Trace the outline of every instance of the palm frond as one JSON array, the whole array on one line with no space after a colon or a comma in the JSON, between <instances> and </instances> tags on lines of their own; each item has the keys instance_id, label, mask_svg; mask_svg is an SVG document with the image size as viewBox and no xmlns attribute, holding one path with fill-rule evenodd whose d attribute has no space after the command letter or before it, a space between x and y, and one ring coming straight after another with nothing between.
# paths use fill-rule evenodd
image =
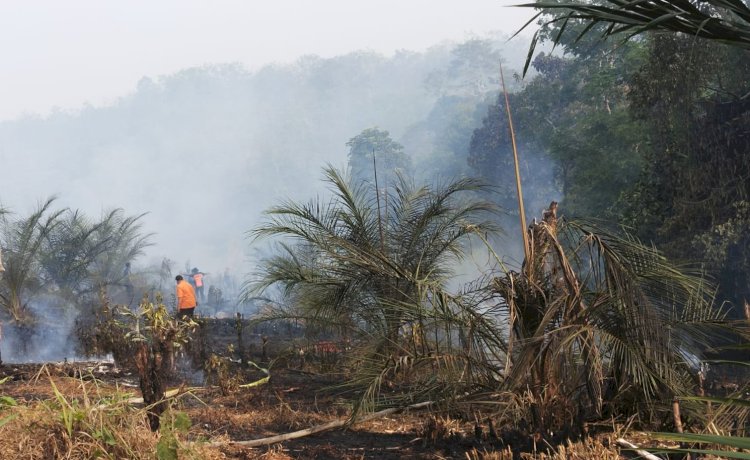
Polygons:
<instances>
[{"instance_id":1,"label":"palm frond","mask_svg":"<svg viewBox=\"0 0 750 460\"><path fill-rule=\"evenodd\" d=\"M626 39L650 31L664 31L684 34L750 50L750 9L743 0L704 0L700 2L685 0L662 1L658 0L635 0L565 1L545 1L523 4L517 6L540 10L541 15L550 15L542 23L544 27L559 27L559 32L553 39L555 45L561 43L562 33L570 24L585 25L576 40L596 29L595 25L607 25L602 34L602 40L615 36L622 36L627 33ZM535 34L524 70L525 74L532 57L533 48L539 39L539 35ZM518 32L529 26L528 22Z\"/></svg>"}]
</instances>

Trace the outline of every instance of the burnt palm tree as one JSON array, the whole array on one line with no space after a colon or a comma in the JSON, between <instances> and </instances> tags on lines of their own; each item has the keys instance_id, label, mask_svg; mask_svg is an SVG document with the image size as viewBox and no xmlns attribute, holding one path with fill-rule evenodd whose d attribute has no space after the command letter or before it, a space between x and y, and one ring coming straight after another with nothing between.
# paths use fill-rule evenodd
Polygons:
<instances>
[{"instance_id":1,"label":"burnt palm tree","mask_svg":"<svg viewBox=\"0 0 750 460\"><path fill-rule=\"evenodd\" d=\"M545 213L544 220L529 227L530 254L520 271L508 271L495 279L492 288L501 296L497 308L508 318L507 357L499 389L513 395L526 394L521 405L518 399L506 398L501 406L522 405L521 413L529 415L536 427L544 431L570 428L588 418L600 417L604 406L616 413L635 402L651 407L660 402L669 402L677 395L687 395L693 390L703 350L718 334L724 313L713 306L713 291L698 271L675 267L656 251L632 238L603 230L590 223L558 221L554 204Z\"/></svg>"},{"instance_id":2,"label":"burnt palm tree","mask_svg":"<svg viewBox=\"0 0 750 460\"><path fill-rule=\"evenodd\" d=\"M535 33L526 64L527 68L536 44L541 37L550 38L557 44L563 43L571 33L576 42L592 34L599 34L599 39L604 40L615 35L627 39L649 31L680 33L688 37L696 37L744 49L750 49L750 10L746 0L704 0L700 1L682 0L660 1L656 0L636 1L606 0L596 1L577 0L563 1L540 1L520 6L538 8L540 12L527 26L535 19L542 17L543 30ZM700 327L694 343L705 339L706 328ZM648 375L657 376L649 385L654 388L654 381L661 381L663 374L654 370ZM745 411L744 405L733 402L728 405L735 411L738 407ZM698 311L706 311L705 302L697 302ZM725 438L726 445L734 445L736 438ZM676 330L668 326L663 330L670 335ZM669 284L666 293L674 292L674 284ZM747 336L747 324L738 332ZM684 350L686 345L682 345L679 349L684 356L689 356ZM710 314L705 319L710 323L712 318ZM704 291L706 286L694 286ZM710 424L716 426L715 420L709 420ZM702 298L699 293L692 298ZM684 442L696 441L686 438Z\"/></svg>"}]
</instances>

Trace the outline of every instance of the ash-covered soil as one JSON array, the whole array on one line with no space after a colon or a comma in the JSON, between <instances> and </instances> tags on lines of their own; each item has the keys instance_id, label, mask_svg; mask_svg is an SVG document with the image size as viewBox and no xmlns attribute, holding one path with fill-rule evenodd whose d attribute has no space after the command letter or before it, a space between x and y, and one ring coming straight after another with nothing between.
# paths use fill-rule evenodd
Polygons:
<instances>
[{"instance_id":1,"label":"ash-covered soil","mask_svg":"<svg viewBox=\"0 0 750 460\"><path fill-rule=\"evenodd\" d=\"M249 370L242 374L246 381L236 381L233 388L223 388L219 385L197 385L177 375L169 388L182 388L182 392L174 401L174 407L188 414L191 424L186 441L219 443L213 449L224 458L250 459L265 458L356 459L367 458L390 459L412 458L419 459L466 458L466 452L501 449L497 441L476 438L473 427L447 418L436 417L425 411L392 415L346 428L339 428L265 447L249 448L232 442L262 438L304 429L347 417L350 411L348 403L330 388L338 383L335 377L318 375L293 369L271 369L269 382L252 388L242 388L238 386L264 377L263 372ZM55 388L71 400L85 397L83 387L90 393L94 384L99 393L129 392L134 398L139 396L136 376L106 361L34 364L6 364L0 367L0 377L10 377L0 388L1 394L14 398L20 405L55 398ZM434 429L436 419L445 425L439 432Z\"/></svg>"}]
</instances>

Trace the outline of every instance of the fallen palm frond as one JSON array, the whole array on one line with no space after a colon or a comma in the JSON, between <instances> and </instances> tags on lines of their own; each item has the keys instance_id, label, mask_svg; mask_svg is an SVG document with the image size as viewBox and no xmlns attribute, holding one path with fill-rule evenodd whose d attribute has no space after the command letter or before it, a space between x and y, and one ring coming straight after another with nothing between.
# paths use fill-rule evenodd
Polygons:
<instances>
[{"instance_id":1,"label":"fallen palm frond","mask_svg":"<svg viewBox=\"0 0 750 460\"><path fill-rule=\"evenodd\" d=\"M682 403L688 404L695 419L700 420L704 430L709 433L719 435L732 434L736 435L740 431L740 427L745 424L750 417L750 401L743 399L747 387L738 389L733 396L729 397L683 396L679 398Z\"/></svg>"},{"instance_id":2,"label":"fallen palm frond","mask_svg":"<svg viewBox=\"0 0 750 460\"><path fill-rule=\"evenodd\" d=\"M750 453L742 452L750 449L750 438L746 437L713 435L709 434L683 433L649 433L649 435L655 439L685 443L709 445L714 446L713 448L682 448L658 449L648 448L649 451L661 453L691 453L715 456L719 458L744 459L746 460L750 459Z\"/></svg>"}]
</instances>

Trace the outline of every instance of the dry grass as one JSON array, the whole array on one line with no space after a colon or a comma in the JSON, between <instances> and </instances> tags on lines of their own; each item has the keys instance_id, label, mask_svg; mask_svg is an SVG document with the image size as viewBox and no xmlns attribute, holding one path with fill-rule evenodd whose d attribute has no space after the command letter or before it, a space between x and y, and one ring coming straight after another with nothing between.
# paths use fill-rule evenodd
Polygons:
<instances>
[{"instance_id":1,"label":"dry grass","mask_svg":"<svg viewBox=\"0 0 750 460\"><path fill-rule=\"evenodd\" d=\"M62 410L54 400L36 402L28 406L19 406L3 412L4 416L15 417L0 429L0 457L37 459L60 458L81 459L99 456L114 458L150 458L158 440L156 435L151 433L146 425L142 415L136 412L117 414L116 420L104 411L97 411L101 414L78 412L72 413L71 424L67 426ZM98 426L100 429L89 429Z\"/></svg>"},{"instance_id":2,"label":"dry grass","mask_svg":"<svg viewBox=\"0 0 750 460\"><path fill-rule=\"evenodd\" d=\"M0 393L11 395L19 403L15 406L0 406L0 421L9 416L15 417L0 427L0 459L86 459L90 458L131 459L155 459L158 446L169 436L173 436L175 450L180 459L259 459L282 460L297 458L385 459L410 458L417 459L464 458L471 460L523 458L529 460L596 459L618 459L618 448L608 442L609 434L578 443L556 446L538 445L536 451L515 444L530 438L499 439L489 435L487 419L478 414L475 421L435 413L413 412L373 420L350 427L263 448L250 448L227 444L232 441L262 438L314 426L347 416L348 410L337 397L314 392L322 383L311 382L308 377L278 371L269 385L225 394L218 388L205 388L194 397L185 397L175 402L162 423L171 433L151 433L144 411L125 402L138 391L121 392L112 384L66 377L42 375L0 385ZM178 430L174 414L188 415L187 426ZM626 433L629 439L640 444L649 444L647 438L638 438L635 433ZM480 423L483 431L478 438L475 423ZM504 447L510 443L525 454ZM202 440L212 442L212 448Z\"/></svg>"},{"instance_id":3,"label":"dry grass","mask_svg":"<svg viewBox=\"0 0 750 460\"><path fill-rule=\"evenodd\" d=\"M620 460L623 458L620 454L617 448L612 446L608 443L604 443L599 439L587 439L587 440L575 443L570 442L565 445L561 445L551 452L525 453L520 453L520 458L526 460L589 460L593 459L602 460ZM466 453L466 460L511 460L515 459L513 451L509 448L499 451L491 450L480 450L474 449Z\"/></svg>"},{"instance_id":4,"label":"dry grass","mask_svg":"<svg viewBox=\"0 0 750 460\"><path fill-rule=\"evenodd\" d=\"M149 428L145 409L133 407L127 400L133 395L104 388L94 381L86 381L70 378L48 377L46 385L36 379L18 388L23 391L25 387L34 390L34 399L14 405L15 399L6 398L6 405L0 406L0 420L5 422L0 428L0 459L89 459L93 458L118 459L156 459L160 440L170 435L175 441L172 448L182 458L209 459L222 458L221 454L203 447L199 444L190 444L181 440L183 433L176 429L154 434ZM40 396L40 389L45 393Z\"/></svg>"}]
</instances>

